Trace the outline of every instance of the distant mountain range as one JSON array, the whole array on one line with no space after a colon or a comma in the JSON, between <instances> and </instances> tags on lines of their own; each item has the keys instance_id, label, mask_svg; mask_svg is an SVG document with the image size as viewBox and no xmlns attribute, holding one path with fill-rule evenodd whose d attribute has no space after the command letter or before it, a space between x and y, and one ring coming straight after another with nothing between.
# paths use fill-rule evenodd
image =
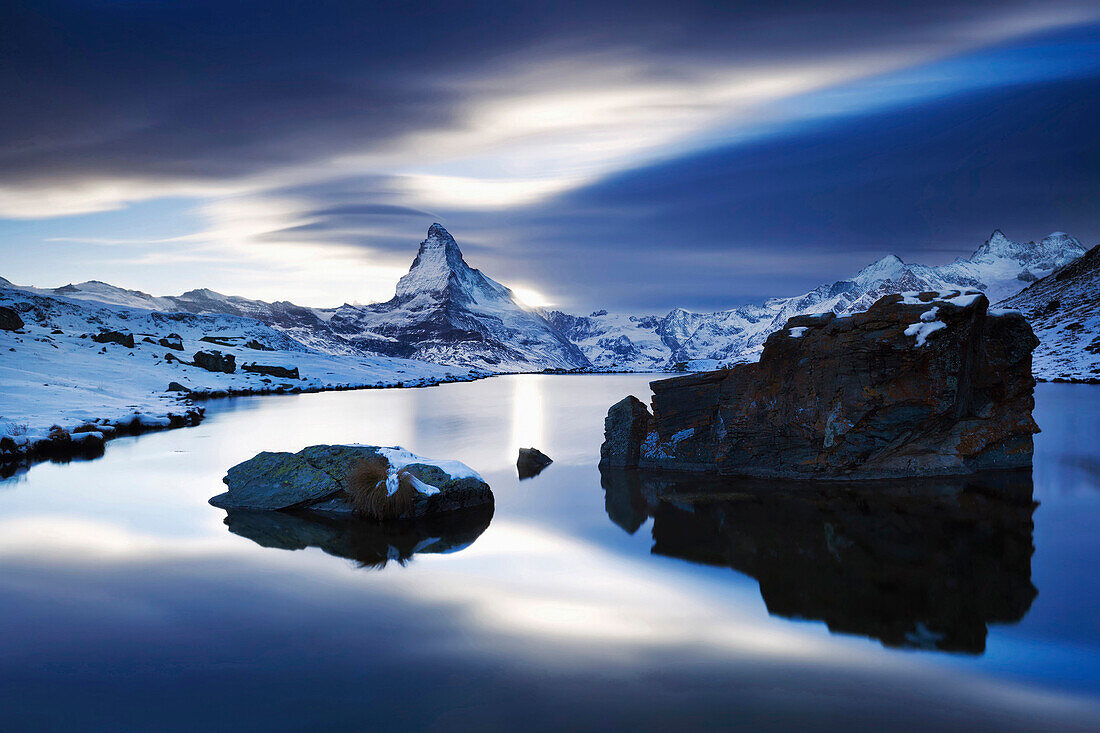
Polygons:
<instances>
[{"instance_id":1,"label":"distant mountain range","mask_svg":"<svg viewBox=\"0 0 1100 733\"><path fill-rule=\"evenodd\" d=\"M1034 354L1034 372L1048 379L1100 379L1100 245L1091 249L1081 257L1003 301L1001 307L1019 310L1027 317L1041 342Z\"/></svg>"},{"instance_id":2,"label":"distant mountain range","mask_svg":"<svg viewBox=\"0 0 1100 733\"><path fill-rule=\"evenodd\" d=\"M385 355L500 372L575 369L658 371L686 362L689 369L756 360L766 337L795 315L831 311L840 315L864 310L882 295L897 292L973 288L985 291L994 303L1008 297L1010 307L1039 309L1038 302L1049 292L1071 285L1065 279L1052 286L1048 276L1079 259L1086 251L1076 239L1064 233L1054 233L1037 242L1015 242L998 230L970 256L939 267L910 264L893 255L882 258L848 279L823 285L807 293L713 313L694 313L680 308L662 315L639 316L598 311L584 317L553 310L536 311L520 304L509 289L467 265L453 237L440 224L432 224L408 273L398 281L394 298L384 303L313 309L284 301L272 303L225 295L201 288L177 296L155 296L94 281L52 289L20 288L0 278L0 286L35 294L173 314L224 314L259 322L310 350L332 355ZM1053 316L1039 315L1053 325L1035 327L1053 355L1070 344L1069 332L1078 334L1072 344L1096 338L1100 323L1081 317L1080 328ZM1073 298L1096 283L1095 267L1073 277L1073 292L1066 294L1065 312ZM1069 368L1053 356L1043 358L1040 376L1063 376L1045 371ZM1016 294L1034 293L1025 305L1011 305ZM1077 358L1074 375L1093 367Z\"/></svg>"},{"instance_id":3,"label":"distant mountain range","mask_svg":"<svg viewBox=\"0 0 1100 733\"><path fill-rule=\"evenodd\" d=\"M796 297L772 298L764 302L713 313L694 313L678 308L663 316L635 316L598 311L587 316L576 316L550 310L544 314L557 329L578 344L590 361L599 368L660 369L684 361L694 368L756 360L768 335L781 328L791 316L831 311L839 315L863 311L886 293L969 288L983 290L993 304L1080 257L1085 250L1077 239L1058 231L1037 242L1012 242L998 229L968 258L959 258L947 265L933 267L906 263L894 255L887 256L863 269L851 278L824 285Z\"/></svg>"}]
</instances>

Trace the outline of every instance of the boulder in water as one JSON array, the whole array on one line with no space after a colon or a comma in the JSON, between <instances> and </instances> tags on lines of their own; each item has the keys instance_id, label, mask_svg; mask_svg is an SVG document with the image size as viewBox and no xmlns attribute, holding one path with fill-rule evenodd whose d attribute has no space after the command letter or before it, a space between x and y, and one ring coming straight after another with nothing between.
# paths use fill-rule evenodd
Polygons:
<instances>
[{"instance_id":1,"label":"boulder in water","mask_svg":"<svg viewBox=\"0 0 1100 733\"><path fill-rule=\"evenodd\" d=\"M299 510L380 520L409 519L493 504L493 496L489 487L476 472L459 462L426 459L403 449L361 445L316 445L292 454L265 452L231 468L223 480L229 491L212 498L210 503L221 508L270 511Z\"/></svg>"},{"instance_id":2,"label":"boulder in water","mask_svg":"<svg viewBox=\"0 0 1100 733\"><path fill-rule=\"evenodd\" d=\"M517 466L519 477L521 480L533 477L537 475L554 461L536 448L520 448L517 460Z\"/></svg>"}]
</instances>

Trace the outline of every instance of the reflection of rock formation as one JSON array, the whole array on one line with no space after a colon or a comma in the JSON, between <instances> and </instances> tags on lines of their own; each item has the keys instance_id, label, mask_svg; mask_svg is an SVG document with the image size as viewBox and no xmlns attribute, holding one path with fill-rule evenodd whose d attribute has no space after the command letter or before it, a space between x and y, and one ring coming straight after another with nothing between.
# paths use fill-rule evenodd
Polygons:
<instances>
[{"instance_id":1,"label":"reflection of rock formation","mask_svg":"<svg viewBox=\"0 0 1100 733\"><path fill-rule=\"evenodd\" d=\"M362 567L383 567L391 560L403 565L417 553L450 553L463 549L474 542L488 526L493 516L493 509L490 505L417 520L379 523L348 516L328 515L312 512L275 512L240 510L229 510L225 522L231 532L247 538L264 547L291 550L317 547L329 554L354 560Z\"/></svg>"},{"instance_id":2,"label":"reflection of rock formation","mask_svg":"<svg viewBox=\"0 0 1100 733\"><path fill-rule=\"evenodd\" d=\"M759 481L722 481L629 470L603 470L607 515L627 532L634 532L652 515L655 553L713 565L727 566L756 578L769 612L780 616L823 620L831 631L867 635L888 645L978 653L984 651L988 623L1012 623L1024 617L1037 593L1030 580L1034 505L1030 472L1011 472L923 482L897 482L787 486Z\"/></svg>"}]
</instances>

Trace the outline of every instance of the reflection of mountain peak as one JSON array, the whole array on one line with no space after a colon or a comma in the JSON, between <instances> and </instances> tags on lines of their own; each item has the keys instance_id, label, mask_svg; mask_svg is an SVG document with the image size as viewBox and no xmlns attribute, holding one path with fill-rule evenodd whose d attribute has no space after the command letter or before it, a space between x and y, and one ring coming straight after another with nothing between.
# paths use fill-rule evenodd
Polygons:
<instances>
[{"instance_id":1,"label":"reflection of mountain peak","mask_svg":"<svg viewBox=\"0 0 1100 733\"><path fill-rule=\"evenodd\" d=\"M865 482L817 488L758 481L726 481L611 469L603 471L607 510L614 522L631 533L653 516L653 553L711 565L726 566L755 578L771 615L823 620L832 632L860 634L881 640L885 645L975 653L984 652L988 624L1021 620L1037 593L1031 581L1032 528L1031 474L1013 472L921 482Z\"/></svg>"}]
</instances>

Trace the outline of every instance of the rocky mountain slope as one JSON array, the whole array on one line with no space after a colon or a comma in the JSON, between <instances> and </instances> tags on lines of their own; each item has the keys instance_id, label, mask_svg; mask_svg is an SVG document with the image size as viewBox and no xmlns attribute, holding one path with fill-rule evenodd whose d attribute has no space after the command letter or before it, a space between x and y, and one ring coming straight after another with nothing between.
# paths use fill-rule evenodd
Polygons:
<instances>
[{"instance_id":1,"label":"rocky mountain slope","mask_svg":"<svg viewBox=\"0 0 1100 733\"><path fill-rule=\"evenodd\" d=\"M440 224L432 224L408 273L399 280L394 298L384 303L365 305L343 305L337 308L309 308L285 301L269 302L224 295L208 289L195 289L176 296L154 296L93 281L53 289L21 288L37 294L171 313L222 314L252 319L267 324L303 345L331 355L382 355L499 371L537 371L545 368L570 369L590 367L589 361L577 346L550 325L542 315L519 304L511 290L467 265L454 239Z\"/></svg>"},{"instance_id":2,"label":"rocky mountain slope","mask_svg":"<svg viewBox=\"0 0 1100 733\"><path fill-rule=\"evenodd\" d=\"M999 307L1019 310L1027 317L1041 342L1034 355L1036 374L1047 379L1100 379L1100 245L1091 249L1081 257L1001 302Z\"/></svg>"},{"instance_id":3,"label":"rocky mountain slope","mask_svg":"<svg viewBox=\"0 0 1100 733\"><path fill-rule=\"evenodd\" d=\"M575 316L555 311L546 313L548 320L565 335L575 341L593 364L602 368L653 370L687 361L691 369L710 368L723 363L737 363L757 360L765 340L792 316L828 312L843 315L865 311L883 295L911 291L936 291L964 288L984 291L992 303L1009 296L1040 278L1080 257L1085 250L1075 238L1057 231L1038 242L1014 242L997 229L969 258L959 258L949 264L937 267L906 263L892 254L868 266L850 279L834 282L795 297L779 298L714 313L694 313L679 308L663 316L627 316L599 311L588 316Z\"/></svg>"}]
</instances>

